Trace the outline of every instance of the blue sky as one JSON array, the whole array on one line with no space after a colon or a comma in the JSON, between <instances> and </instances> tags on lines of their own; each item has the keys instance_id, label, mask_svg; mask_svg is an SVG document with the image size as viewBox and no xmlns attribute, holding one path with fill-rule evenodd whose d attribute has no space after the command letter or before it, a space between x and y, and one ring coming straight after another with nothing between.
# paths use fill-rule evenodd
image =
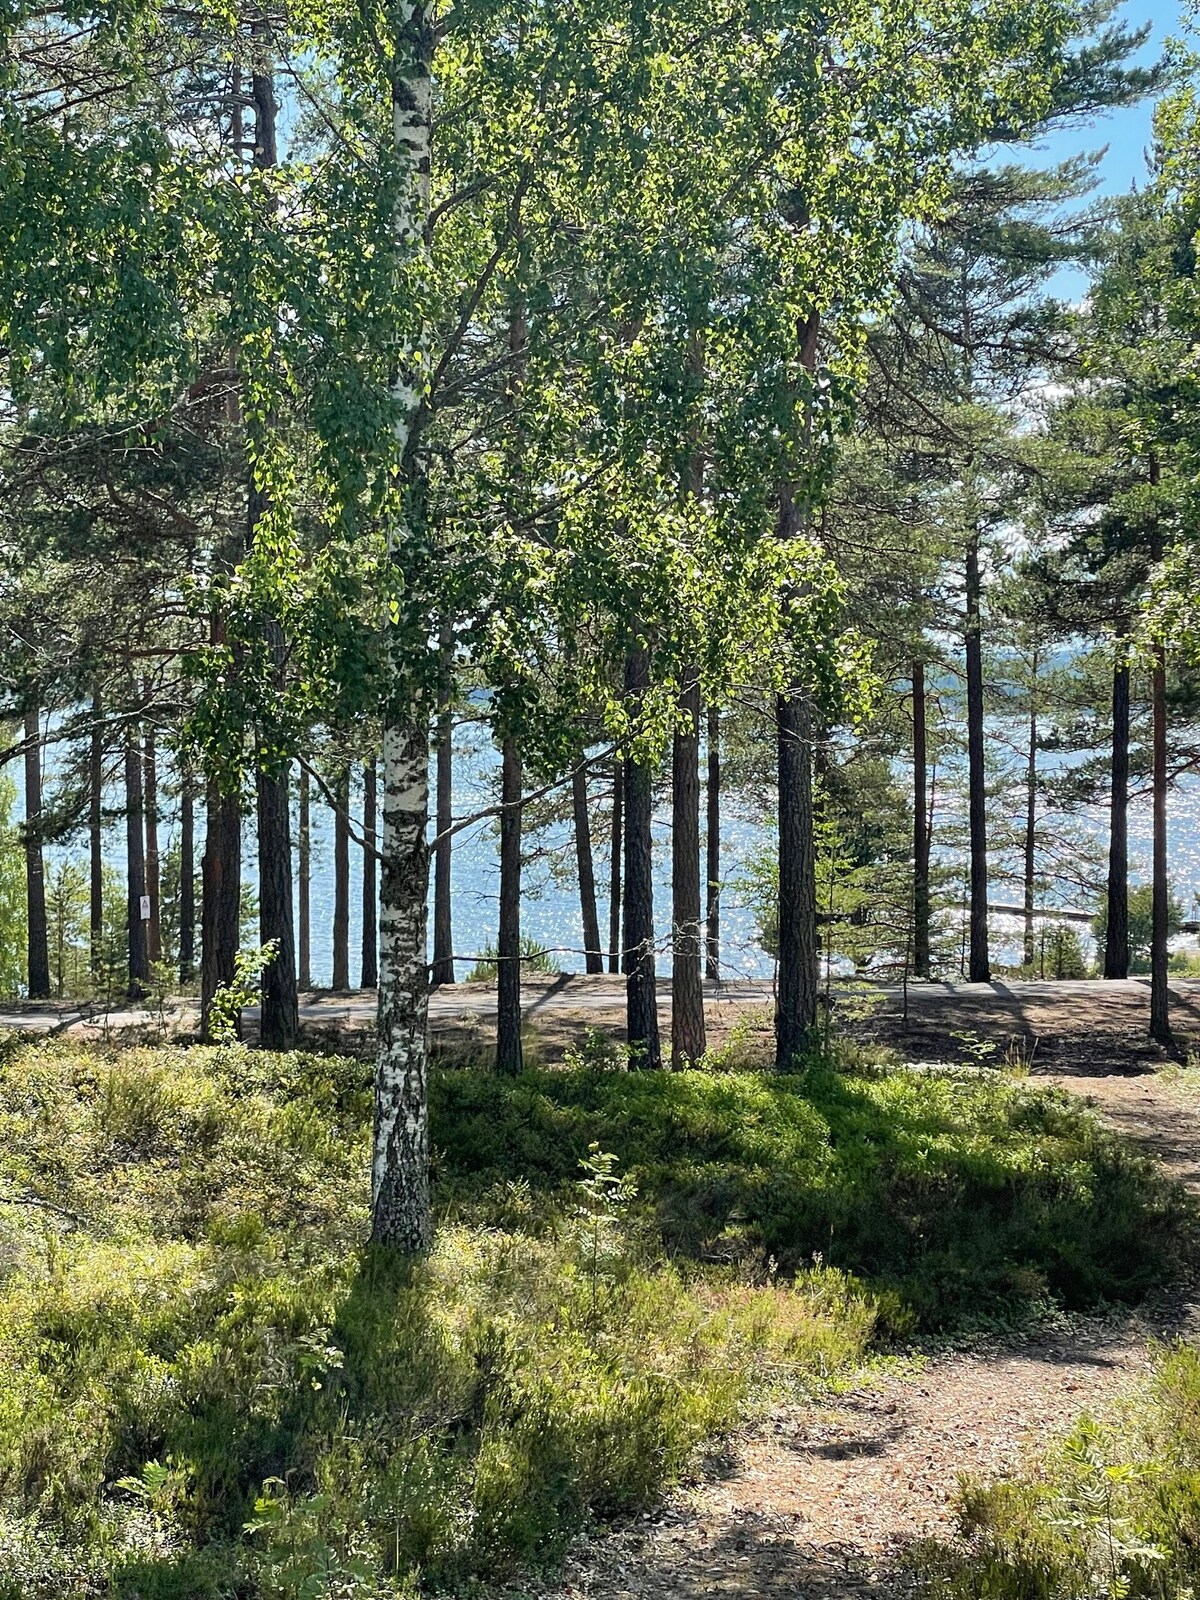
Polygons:
<instances>
[{"instance_id":1,"label":"blue sky","mask_svg":"<svg viewBox=\"0 0 1200 1600\"><path fill-rule=\"evenodd\" d=\"M1118 111L1099 119L1093 126L1063 130L1037 147L1043 159L1059 160L1082 151L1090 151L1108 145L1101 170L1099 193L1122 193L1146 176L1145 154L1150 144L1152 105L1148 102L1139 106ZM1132 30L1149 22L1152 33L1138 59L1150 63L1160 56L1167 37L1182 33L1182 7L1178 0L1130 0L1119 16Z\"/></svg>"}]
</instances>

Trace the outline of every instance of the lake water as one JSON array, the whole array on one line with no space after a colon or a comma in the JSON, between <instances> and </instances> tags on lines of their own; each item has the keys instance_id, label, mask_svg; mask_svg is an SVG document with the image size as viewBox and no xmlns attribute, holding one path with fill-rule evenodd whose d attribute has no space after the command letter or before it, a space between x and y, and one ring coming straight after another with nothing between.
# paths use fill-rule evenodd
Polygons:
<instances>
[{"instance_id":1,"label":"lake water","mask_svg":"<svg viewBox=\"0 0 1200 1600\"><path fill-rule=\"evenodd\" d=\"M530 857L523 876L522 931L550 950L562 971L583 971L582 932L570 825L566 821L548 826L526 842ZM491 819L471 825L455 836L452 861L454 947L460 979L496 936L498 893L497 838ZM755 919L737 885L744 858L767 838L759 821L726 796L722 828L722 968L729 976L770 977L773 962L757 941ZM312 865L311 922L313 978L319 986L330 982L332 957L333 875L333 815L313 791L311 814ZM1185 777L1169 798L1170 874L1188 911L1200 887L1200 780ZM469 816L495 802L496 754L489 746L463 744L456 753L453 805L455 817ZM656 927L660 941L670 924L670 814L666 808L655 817ZM1138 882L1148 877L1151 843L1149 796L1137 796L1130 806L1131 875ZM351 844L351 977L357 981L361 935L361 852ZM609 854L606 820L593 840L602 942L607 941ZM993 958L1005 961L1017 960L1019 930L1014 919L997 918ZM125 856L124 822L106 827L105 858L123 872ZM1078 818L1102 848L1106 846L1105 809L1095 808ZM253 821L246 819L242 875L252 884L256 878ZM173 806L167 803L160 824L161 848L165 854L178 826ZM1083 894L1061 886L1047 900L1087 908ZM1040 825L1042 843L1049 854L1055 849L1057 820L1048 816ZM1010 902L1020 899L1016 886L993 880L992 899ZM351 802L357 825L361 812L361 780L358 774ZM659 972L670 974L670 951L659 949ZM49 851L50 858L81 854L78 845ZM203 834L203 807L197 807L197 862ZM1010 803L1014 818L1021 815L1021 800L1015 792ZM117 811L122 798L115 790L107 802ZM938 818L938 826L953 827L953 815ZM599 774L594 780L597 795L606 779Z\"/></svg>"}]
</instances>

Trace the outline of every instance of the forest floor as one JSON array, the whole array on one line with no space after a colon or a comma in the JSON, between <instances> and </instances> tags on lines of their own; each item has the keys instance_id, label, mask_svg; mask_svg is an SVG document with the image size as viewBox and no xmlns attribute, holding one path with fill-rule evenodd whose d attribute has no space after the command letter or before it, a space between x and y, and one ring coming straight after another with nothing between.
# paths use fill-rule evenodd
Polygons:
<instances>
[{"instance_id":1,"label":"forest floor","mask_svg":"<svg viewBox=\"0 0 1200 1600\"><path fill-rule=\"evenodd\" d=\"M1167 1291L1135 1312L1120 1311L1103 1318L1061 1317L1033 1335L983 1340L974 1348L931 1352L910 1370L886 1375L845 1396L780 1408L740 1438L695 1483L679 1490L659 1512L576 1546L563 1578L541 1594L542 1600L694 1600L709 1596L801 1600L893 1600L912 1588L904 1552L921 1538L954 1539L956 1494L961 1478L993 1479L1016 1472L1083 1413L1104 1414L1149 1373L1154 1344L1165 1339L1200 1336L1200 1285ZM1117 1031L1102 1053L1103 1064L1089 1071L1072 1044L1046 1053L1064 1070L1032 1068L1034 1076L1086 1097L1107 1120L1159 1160L1176 1179L1200 1194L1200 1078L1167 1065L1156 1073L1140 1048L1115 1065L1125 1018L1119 1005L1106 1018ZM1010 1024L970 997L951 1020L1002 1030ZM1055 1040L1065 1042L1063 1009L1058 1008ZM1027 1006L1025 1018L1043 1026L1038 1010ZM914 1042L937 1043L926 1026Z\"/></svg>"},{"instance_id":2,"label":"forest floor","mask_svg":"<svg viewBox=\"0 0 1200 1600\"><path fill-rule=\"evenodd\" d=\"M1150 1070L1169 1056L1148 1040L1149 980L1137 978L1121 982L1028 980L899 986L834 986L834 1005L844 1024L855 1034L892 1045L909 1060L988 1060L1027 1064L1033 1071L1078 1076ZM521 989L530 1059L553 1063L593 1030L617 1042L623 1038L624 985L618 976L528 977ZM196 1027L195 1000L169 999L164 1006L57 1002L11 1004L0 1009L0 1030L77 1034L89 1037L133 1031L185 1034ZM461 983L434 990L429 1000L436 1047L449 1054L484 1053L494 1039L495 984ZM731 1037L748 1041L770 1032L773 998L770 980L739 980L705 985L710 1047L726 1047ZM300 1018L304 1032L344 1049L366 1041L374 1024L375 994L370 991L317 991L301 996ZM1170 987L1176 1058L1185 1056L1192 1040L1200 1044L1200 981L1177 980ZM670 984L664 979L659 984L662 1029L669 1030ZM244 1020L252 1036L256 1025L256 1009L248 1008Z\"/></svg>"},{"instance_id":3,"label":"forest floor","mask_svg":"<svg viewBox=\"0 0 1200 1600\"><path fill-rule=\"evenodd\" d=\"M891 1599L906 1593L904 1550L923 1537L953 1538L958 1480L1011 1473L1083 1413L1111 1408L1148 1373L1155 1341L1177 1336L1200 1337L1200 1286L1176 1286L1133 1312L1116 1310L1104 1317L1057 1316L1025 1335L980 1337L967 1347L931 1346L911 1361L878 1370L852 1391L781 1406L740 1436L658 1510L576 1545L563 1575L539 1592L539 1600L696 1600L709 1596L801 1600ZM886 1041L910 1059L1004 1063L1094 1101L1098 1112L1200 1195L1200 1072L1179 1067L1144 1040L1148 985L1135 979L1122 985L1097 982L930 986L843 1000L843 1025L867 1038ZM598 978L536 981L526 987L530 1053L550 1062L593 1032L620 1039L620 980ZM741 985L709 998L710 1045L733 1067L761 1059L770 1047L770 986ZM486 1053L494 988L462 985L433 997L437 1047L451 1056ZM316 996L305 1005L305 1022L341 1048L368 1048L371 996ZM61 1006L0 1013L0 1026L98 1034L104 1019ZM1181 1037L1200 1032L1200 983L1172 985L1172 1014ZM137 1031L188 1026L188 1010L171 1008L161 1020L151 1011L126 1014Z\"/></svg>"}]
</instances>

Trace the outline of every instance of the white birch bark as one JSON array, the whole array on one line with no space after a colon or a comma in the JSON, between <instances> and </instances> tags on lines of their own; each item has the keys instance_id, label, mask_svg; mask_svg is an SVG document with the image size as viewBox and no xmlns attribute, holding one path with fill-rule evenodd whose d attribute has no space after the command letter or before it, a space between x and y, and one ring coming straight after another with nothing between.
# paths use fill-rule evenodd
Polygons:
<instances>
[{"instance_id":1,"label":"white birch bark","mask_svg":"<svg viewBox=\"0 0 1200 1600\"><path fill-rule=\"evenodd\" d=\"M428 1173L426 912L428 875L428 738L423 703L413 690L406 632L389 614L388 654L390 673L382 753L382 809L378 1035L372 1175L372 1240L415 1255L429 1248L432 1236ZM396 50L391 68L394 146L409 175L394 217L396 244L401 260L425 250L429 203L432 26L424 2L399 5ZM388 533L389 572L394 574L393 595L405 594L407 561L423 535L412 520L423 513L422 459L418 438L425 366L420 345L400 352L392 385L396 455L404 477L405 508Z\"/></svg>"}]
</instances>

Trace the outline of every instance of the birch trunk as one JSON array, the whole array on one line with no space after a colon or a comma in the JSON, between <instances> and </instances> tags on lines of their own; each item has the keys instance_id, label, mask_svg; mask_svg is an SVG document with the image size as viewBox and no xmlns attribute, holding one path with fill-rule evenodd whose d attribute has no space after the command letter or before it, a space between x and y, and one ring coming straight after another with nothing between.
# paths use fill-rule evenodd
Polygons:
<instances>
[{"instance_id":1,"label":"birch trunk","mask_svg":"<svg viewBox=\"0 0 1200 1600\"><path fill-rule=\"evenodd\" d=\"M394 621L386 629L390 676L383 742L383 828L381 874L379 1006L372 1169L372 1240L412 1255L427 1250L432 1242L428 1163L427 1056L428 969L426 959L428 868L429 752L427 716L406 681L409 653L405 631ZM409 175L393 220L398 252L414 257L424 249L429 210L431 72L433 25L425 4L402 3L392 71L393 138ZM396 458L405 476L406 510L389 529L388 554L396 595L408 592L405 569L409 546L423 540L424 469L418 438L424 367L410 351L399 352L391 386Z\"/></svg>"},{"instance_id":2,"label":"birch trunk","mask_svg":"<svg viewBox=\"0 0 1200 1600\"><path fill-rule=\"evenodd\" d=\"M428 864L428 745L425 725L396 725L385 728L383 747L383 842L381 866L379 1044L376 1072L372 1179L373 1201L372 1239L411 1254L426 1251L432 1240L428 1169L426 932Z\"/></svg>"}]
</instances>

